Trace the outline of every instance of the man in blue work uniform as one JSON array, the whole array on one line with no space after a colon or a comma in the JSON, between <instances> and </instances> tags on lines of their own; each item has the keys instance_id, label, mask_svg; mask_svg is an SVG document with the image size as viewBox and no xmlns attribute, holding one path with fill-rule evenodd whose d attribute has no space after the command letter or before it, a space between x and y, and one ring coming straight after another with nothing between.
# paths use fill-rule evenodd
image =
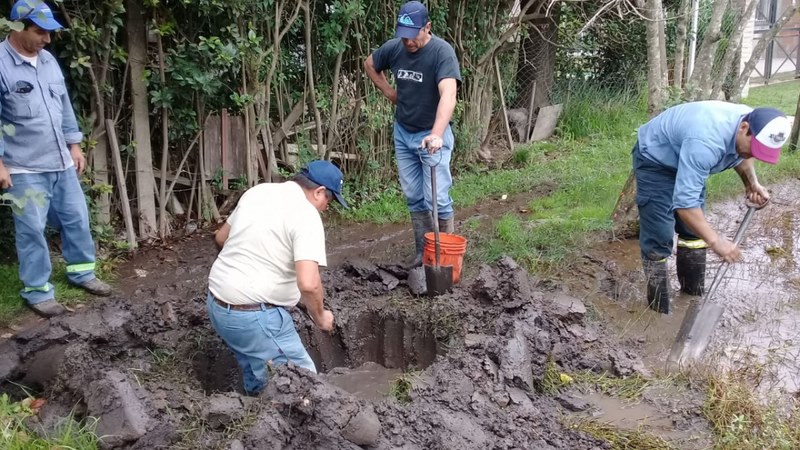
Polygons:
<instances>
[{"instance_id":1,"label":"man in blue work uniform","mask_svg":"<svg viewBox=\"0 0 800 450\"><path fill-rule=\"evenodd\" d=\"M364 69L374 84L396 107L394 136L399 178L412 219L416 251L408 266L415 267L422 264L425 233L433 230L431 213L433 201L438 201L439 230L450 233L454 232L454 208L449 193L452 182L450 164L454 143L450 122L456 103L457 88L461 81L460 69L455 52L450 44L431 33L431 25L427 8L419 1L411 1L404 4L399 11L395 38L386 42L365 60ZM437 199L432 199L429 165L436 165ZM390 68L397 87L392 87L383 72Z\"/></svg>"},{"instance_id":2,"label":"man in blue work uniform","mask_svg":"<svg viewBox=\"0 0 800 450\"><path fill-rule=\"evenodd\" d=\"M647 284L647 301L650 308L665 314L670 313L670 296L666 259L672 254L674 233L678 234L676 267L682 291L692 295L703 295L707 247L710 248L724 260L732 263L740 258L740 250L731 241L719 235L707 222L703 210L705 203L705 182L709 175L734 167L744 184L747 200L762 207L769 201L769 192L757 181L753 158L772 164L777 163L781 148L789 138L791 124L784 114L774 108L757 108L717 101L703 101L679 105L668 109L638 129L638 139L632 153L637 186L636 200L640 217L640 247Z\"/></svg>"},{"instance_id":3,"label":"man in blue work uniform","mask_svg":"<svg viewBox=\"0 0 800 450\"><path fill-rule=\"evenodd\" d=\"M110 287L95 277L95 246L90 233L87 205L77 176L85 169L86 161L80 147L83 136L79 129L58 62L44 47L50 42L50 32L61 28L47 4L40 0L18 0L12 8L10 20L23 23L23 31L12 31L0 45L0 122L13 126L13 133L5 134L0 141L0 188L17 198L25 198L30 190L43 197L44 203L28 201L21 213L14 215L16 246L19 263L19 273L23 286L21 294L31 309L47 318L61 314L67 310L55 300L54 286L50 283L51 265L44 229L48 222L61 232L63 256L67 264L67 276L70 283L97 295L111 295Z\"/></svg>"}]
</instances>

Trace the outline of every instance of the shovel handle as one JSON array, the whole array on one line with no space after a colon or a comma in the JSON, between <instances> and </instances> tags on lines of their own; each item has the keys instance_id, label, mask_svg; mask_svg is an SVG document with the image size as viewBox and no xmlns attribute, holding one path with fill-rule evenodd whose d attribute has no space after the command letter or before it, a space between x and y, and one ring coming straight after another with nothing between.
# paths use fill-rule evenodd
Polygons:
<instances>
[{"instance_id":1,"label":"shovel handle","mask_svg":"<svg viewBox=\"0 0 800 450\"><path fill-rule=\"evenodd\" d=\"M748 209L740 224L738 229L734 237L733 244L737 247L741 242L745 233L749 226L753 216L758 207L747 203ZM714 293L727 272L730 264L726 261L723 261L715 276L711 285L705 297L708 300Z\"/></svg>"},{"instance_id":2,"label":"shovel handle","mask_svg":"<svg viewBox=\"0 0 800 450\"><path fill-rule=\"evenodd\" d=\"M440 266L440 233L438 219L438 205L436 181L436 165L430 166L431 168L432 206L432 212L435 246L435 266L438 270Z\"/></svg>"}]
</instances>

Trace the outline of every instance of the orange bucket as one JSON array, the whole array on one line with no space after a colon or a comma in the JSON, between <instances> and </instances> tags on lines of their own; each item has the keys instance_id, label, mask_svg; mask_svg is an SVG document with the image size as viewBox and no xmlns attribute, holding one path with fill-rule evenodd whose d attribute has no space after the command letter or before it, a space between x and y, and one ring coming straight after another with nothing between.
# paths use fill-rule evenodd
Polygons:
<instances>
[{"instance_id":1,"label":"orange bucket","mask_svg":"<svg viewBox=\"0 0 800 450\"><path fill-rule=\"evenodd\" d=\"M440 239L440 266L452 266L453 284L459 283L462 268L463 260L467 244L467 239L458 235L447 233L439 233ZM435 239L433 231L424 234L425 241L423 255L423 264L429 266L435 266Z\"/></svg>"}]
</instances>

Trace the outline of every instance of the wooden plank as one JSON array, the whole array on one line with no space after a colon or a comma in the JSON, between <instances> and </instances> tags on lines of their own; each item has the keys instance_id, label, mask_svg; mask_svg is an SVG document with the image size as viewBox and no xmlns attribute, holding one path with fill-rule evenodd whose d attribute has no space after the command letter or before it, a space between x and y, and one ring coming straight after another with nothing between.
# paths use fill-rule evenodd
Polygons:
<instances>
[{"instance_id":1,"label":"wooden plank","mask_svg":"<svg viewBox=\"0 0 800 450\"><path fill-rule=\"evenodd\" d=\"M106 132L110 146L115 169L121 204L126 228L126 232L130 249L133 250L137 248L137 243L130 206L130 201L127 194L127 189L125 175L122 164L114 121L106 118Z\"/></svg>"},{"instance_id":2,"label":"wooden plank","mask_svg":"<svg viewBox=\"0 0 800 450\"><path fill-rule=\"evenodd\" d=\"M237 178L247 174L248 160L247 148L248 144L247 139L247 135L245 132L245 121L243 116L230 116L230 151L229 155L230 161L229 169L231 178Z\"/></svg>"},{"instance_id":3,"label":"wooden plank","mask_svg":"<svg viewBox=\"0 0 800 450\"><path fill-rule=\"evenodd\" d=\"M530 142L531 133L532 129L533 113L535 103L535 99L537 84L535 80L532 86L530 99L529 104L528 115L526 125L526 134L524 138L520 137L520 142Z\"/></svg>"},{"instance_id":4,"label":"wooden plank","mask_svg":"<svg viewBox=\"0 0 800 450\"><path fill-rule=\"evenodd\" d=\"M494 59L495 73L497 84L498 91L498 95L501 101L502 117L506 132L507 139L509 144L509 149L513 151L514 147L513 142L510 126L507 114L507 110L503 88L499 63L496 57Z\"/></svg>"},{"instance_id":5,"label":"wooden plank","mask_svg":"<svg viewBox=\"0 0 800 450\"><path fill-rule=\"evenodd\" d=\"M223 172L222 175L222 185L224 189L228 189L228 181L229 166L230 164L228 155L230 143L229 140L229 117L227 109L223 109L221 116L221 125L220 129L221 135L221 143L220 147L221 153L221 164Z\"/></svg>"},{"instance_id":6,"label":"wooden plank","mask_svg":"<svg viewBox=\"0 0 800 450\"><path fill-rule=\"evenodd\" d=\"M173 174L168 173L166 176L166 180L171 182L175 181L175 183L187 187L192 186L192 180L186 177L180 176L176 176ZM161 176L160 172L154 173L154 177L160 180ZM155 167L154 170L155 172Z\"/></svg>"},{"instance_id":7,"label":"wooden plank","mask_svg":"<svg viewBox=\"0 0 800 450\"><path fill-rule=\"evenodd\" d=\"M221 116L214 115L209 117L204 127L203 137L204 159L204 170L203 176L207 179L211 179L222 166L222 160L220 150L222 146L222 133Z\"/></svg>"},{"instance_id":8,"label":"wooden plank","mask_svg":"<svg viewBox=\"0 0 800 450\"><path fill-rule=\"evenodd\" d=\"M290 156L288 163L295 165L299 158L296 156L299 155L299 147L297 144L293 144L289 143L287 146L288 152ZM353 161L360 159L358 154L351 153L331 152L330 156L333 159L346 160L344 159ZM316 152L317 150L317 144L309 144L312 149Z\"/></svg>"},{"instance_id":9,"label":"wooden plank","mask_svg":"<svg viewBox=\"0 0 800 450\"><path fill-rule=\"evenodd\" d=\"M283 121L280 128L273 134L273 146L277 147L289 134L288 130L291 129L304 112L305 103L302 99L293 107L291 112Z\"/></svg>"}]
</instances>

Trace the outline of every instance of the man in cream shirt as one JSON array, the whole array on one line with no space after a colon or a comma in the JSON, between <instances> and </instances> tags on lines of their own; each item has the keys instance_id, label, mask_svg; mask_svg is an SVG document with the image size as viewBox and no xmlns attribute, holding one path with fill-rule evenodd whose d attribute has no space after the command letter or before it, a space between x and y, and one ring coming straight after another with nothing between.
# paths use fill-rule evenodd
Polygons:
<instances>
[{"instance_id":1,"label":"man in cream shirt","mask_svg":"<svg viewBox=\"0 0 800 450\"><path fill-rule=\"evenodd\" d=\"M316 373L316 368L299 337L288 309L300 302L305 306L310 316L322 331L333 330L333 313L323 307L323 290L318 266L326 266L325 237L320 212L325 211L334 197L342 206L348 207L341 194L343 182L341 171L328 161L313 161L288 182L260 184L248 190L242 197L237 207L214 237L221 250L210 271L207 305L212 326L233 352L242 370L245 390L249 395L257 395L267 382L267 366L291 362Z\"/></svg>"}]
</instances>

